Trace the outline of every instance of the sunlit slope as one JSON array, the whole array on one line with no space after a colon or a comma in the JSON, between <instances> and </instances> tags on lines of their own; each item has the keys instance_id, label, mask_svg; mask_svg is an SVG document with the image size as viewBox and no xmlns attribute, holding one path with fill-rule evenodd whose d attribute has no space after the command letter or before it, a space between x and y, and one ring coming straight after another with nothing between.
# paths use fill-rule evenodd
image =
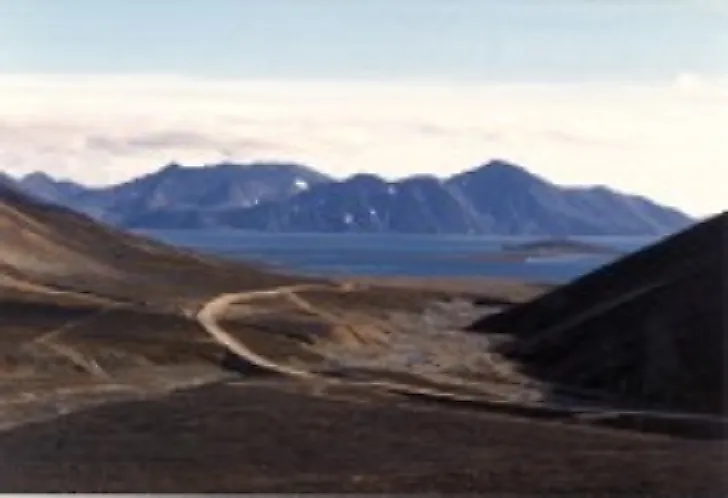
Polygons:
<instances>
[{"instance_id":1,"label":"sunlit slope","mask_svg":"<svg viewBox=\"0 0 728 498\"><path fill-rule=\"evenodd\" d=\"M20 282L107 297L116 300L163 305L200 300L227 290L242 290L286 284L290 279L261 271L251 266L201 256L174 248L137 236L121 232L66 209L37 202L7 186L0 185L0 285L11 286Z\"/></svg>"}]
</instances>

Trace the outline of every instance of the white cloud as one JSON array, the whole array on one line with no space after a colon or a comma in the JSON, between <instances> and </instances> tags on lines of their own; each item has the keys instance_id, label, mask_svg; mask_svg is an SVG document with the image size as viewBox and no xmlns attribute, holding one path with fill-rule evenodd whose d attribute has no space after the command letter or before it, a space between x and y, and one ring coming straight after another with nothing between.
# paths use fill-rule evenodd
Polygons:
<instances>
[{"instance_id":1,"label":"white cloud","mask_svg":"<svg viewBox=\"0 0 728 498\"><path fill-rule=\"evenodd\" d=\"M724 145L728 123L728 80L709 79L687 72L664 84L441 84L215 81L168 77L0 76L0 167L16 175L38 170L95 184L117 182L148 171L173 160L192 165L224 159L247 160L284 159L301 161L340 177L361 171L371 171L393 178L423 171L444 175L472 167L495 157L511 159L552 180L567 184L608 184L622 190L644 194L700 215L728 208L723 186L728 178L728 146Z\"/></svg>"}]
</instances>

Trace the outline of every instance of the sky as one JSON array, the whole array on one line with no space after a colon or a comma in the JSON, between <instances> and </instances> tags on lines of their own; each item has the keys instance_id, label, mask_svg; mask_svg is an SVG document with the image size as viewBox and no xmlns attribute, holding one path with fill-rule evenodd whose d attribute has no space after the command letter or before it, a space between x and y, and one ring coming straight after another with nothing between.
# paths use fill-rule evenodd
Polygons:
<instances>
[{"instance_id":1,"label":"sky","mask_svg":"<svg viewBox=\"0 0 728 498\"><path fill-rule=\"evenodd\" d=\"M0 0L0 169L18 175L37 170L95 185L121 181L175 161L192 166L216 161L295 160L340 177L367 170L392 179L416 173L451 174L497 158L515 161L537 174L566 185L606 184L622 191L642 194L700 216L727 209L723 185L728 178L728 13L728 0L64 0Z\"/></svg>"}]
</instances>

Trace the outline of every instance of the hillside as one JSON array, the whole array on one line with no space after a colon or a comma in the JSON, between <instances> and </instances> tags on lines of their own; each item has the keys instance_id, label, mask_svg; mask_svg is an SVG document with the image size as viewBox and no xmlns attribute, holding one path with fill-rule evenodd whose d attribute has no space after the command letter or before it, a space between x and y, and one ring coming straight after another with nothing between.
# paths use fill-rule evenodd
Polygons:
<instances>
[{"instance_id":1,"label":"hillside","mask_svg":"<svg viewBox=\"0 0 728 498\"><path fill-rule=\"evenodd\" d=\"M249 288L288 282L287 278L267 274L246 265L222 262L163 245L141 237L121 232L68 209L30 199L13 188L0 185L0 277L81 293L92 294L125 302L152 303L156 306L178 305L230 289Z\"/></svg>"},{"instance_id":2,"label":"hillside","mask_svg":"<svg viewBox=\"0 0 728 498\"><path fill-rule=\"evenodd\" d=\"M725 414L727 339L726 332L728 240L728 213L724 213L692 228L618 261L529 303L497 315L487 317L473 324L470 329L487 335L510 336L510 340L502 348L502 354L521 365L530 376L561 384L602 392L640 405L680 411Z\"/></svg>"}]
</instances>

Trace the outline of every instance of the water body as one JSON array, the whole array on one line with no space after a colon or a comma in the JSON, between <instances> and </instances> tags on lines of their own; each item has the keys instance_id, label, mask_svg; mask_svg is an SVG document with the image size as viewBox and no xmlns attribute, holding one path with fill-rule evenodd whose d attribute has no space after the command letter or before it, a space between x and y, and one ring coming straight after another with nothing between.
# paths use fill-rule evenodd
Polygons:
<instances>
[{"instance_id":1,"label":"water body","mask_svg":"<svg viewBox=\"0 0 728 498\"><path fill-rule=\"evenodd\" d=\"M445 277L474 277L478 276L516 278L530 281L564 283L614 260L620 254L581 254L531 258L525 261L490 261L478 256L500 251L503 245L535 242L536 238L518 237L379 234L280 234L226 230L147 230L139 232L169 243L209 253L261 263L273 267L304 274L329 276L340 275ZM655 242L656 238L640 237L582 237L572 239L628 253Z\"/></svg>"}]
</instances>

